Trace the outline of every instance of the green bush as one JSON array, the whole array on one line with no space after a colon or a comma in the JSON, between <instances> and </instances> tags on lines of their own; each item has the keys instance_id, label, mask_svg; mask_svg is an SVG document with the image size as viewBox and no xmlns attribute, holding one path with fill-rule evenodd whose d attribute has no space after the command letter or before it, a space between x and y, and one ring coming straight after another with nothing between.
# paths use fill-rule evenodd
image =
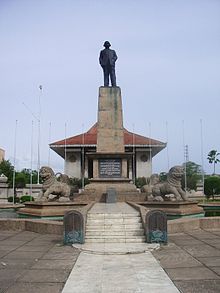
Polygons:
<instances>
[{"instance_id":1,"label":"green bush","mask_svg":"<svg viewBox=\"0 0 220 293\"><path fill-rule=\"evenodd\" d=\"M90 183L90 182L88 178L84 178L84 186ZM82 188L82 179L79 180L80 188Z\"/></svg>"},{"instance_id":2,"label":"green bush","mask_svg":"<svg viewBox=\"0 0 220 293\"><path fill-rule=\"evenodd\" d=\"M186 167L186 176L187 190L196 190L197 186L197 182L200 180L201 180L202 169L200 165L196 164L195 162L189 161L182 165L184 169L184 173ZM182 178L181 183L182 188L185 189L185 174Z\"/></svg>"},{"instance_id":3,"label":"green bush","mask_svg":"<svg viewBox=\"0 0 220 293\"><path fill-rule=\"evenodd\" d=\"M0 164L0 174L4 174L7 178L8 176L8 181L9 187L12 187L13 176L14 166L12 166L11 162L8 160L4 160L4 158Z\"/></svg>"},{"instance_id":4,"label":"green bush","mask_svg":"<svg viewBox=\"0 0 220 293\"><path fill-rule=\"evenodd\" d=\"M82 179L81 179L74 177L75 178L70 178L70 185L74 187L81 188L82 188ZM84 178L84 186L90 183L89 179L88 178Z\"/></svg>"},{"instance_id":5,"label":"green bush","mask_svg":"<svg viewBox=\"0 0 220 293\"><path fill-rule=\"evenodd\" d=\"M220 194L220 177L216 176L211 176L207 178L206 178L204 182L204 192L207 198L209 198L211 195L213 199L215 195Z\"/></svg>"},{"instance_id":6,"label":"green bush","mask_svg":"<svg viewBox=\"0 0 220 293\"><path fill-rule=\"evenodd\" d=\"M135 179L135 184L137 188L140 188L147 184L146 179L145 177L139 177Z\"/></svg>"},{"instance_id":7,"label":"green bush","mask_svg":"<svg viewBox=\"0 0 220 293\"><path fill-rule=\"evenodd\" d=\"M165 172L161 172L159 175L160 182L165 182L167 179L167 173Z\"/></svg>"},{"instance_id":8,"label":"green bush","mask_svg":"<svg viewBox=\"0 0 220 293\"><path fill-rule=\"evenodd\" d=\"M15 197L14 202L15 203L19 203L20 201L21 200L17 197ZM13 196L9 196L11 197L8 197L8 200L7 198L8 202L13 202Z\"/></svg>"},{"instance_id":9,"label":"green bush","mask_svg":"<svg viewBox=\"0 0 220 293\"><path fill-rule=\"evenodd\" d=\"M18 188L24 188L26 183L26 179L24 174L20 172L16 172L15 181L15 186Z\"/></svg>"},{"instance_id":10,"label":"green bush","mask_svg":"<svg viewBox=\"0 0 220 293\"><path fill-rule=\"evenodd\" d=\"M29 195L23 195L22 197L21 195L20 202L22 203L28 201L34 201L34 197Z\"/></svg>"}]
</instances>

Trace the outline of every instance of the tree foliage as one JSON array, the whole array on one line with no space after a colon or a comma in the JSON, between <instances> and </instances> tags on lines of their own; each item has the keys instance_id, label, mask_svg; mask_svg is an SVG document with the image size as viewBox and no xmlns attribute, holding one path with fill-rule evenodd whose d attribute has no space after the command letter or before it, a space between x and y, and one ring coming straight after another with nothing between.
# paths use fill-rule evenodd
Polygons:
<instances>
[{"instance_id":1,"label":"tree foliage","mask_svg":"<svg viewBox=\"0 0 220 293\"><path fill-rule=\"evenodd\" d=\"M204 189L205 195L209 198L211 196L212 196L214 200L214 197L215 195L220 194L220 177L216 176L209 176L209 177L205 179L204 184Z\"/></svg>"},{"instance_id":2,"label":"tree foliage","mask_svg":"<svg viewBox=\"0 0 220 293\"><path fill-rule=\"evenodd\" d=\"M15 186L18 188L24 188L26 184L30 184L31 180L31 174L32 174L32 182L33 184L37 183L37 172L36 170L32 170L32 173L31 171L31 169L27 169L25 168L20 172L16 172L15 181Z\"/></svg>"},{"instance_id":3,"label":"tree foliage","mask_svg":"<svg viewBox=\"0 0 220 293\"><path fill-rule=\"evenodd\" d=\"M4 160L4 158L0 164L0 175L3 174L8 178L9 187L10 186L12 186L13 177L14 167L9 160Z\"/></svg>"},{"instance_id":4,"label":"tree foliage","mask_svg":"<svg viewBox=\"0 0 220 293\"><path fill-rule=\"evenodd\" d=\"M37 172L36 170L32 170L24 168L21 172L16 172L15 175L15 187L21 188L25 187L25 185L30 183L30 177L32 173L32 183L37 183ZM11 188L13 184L13 177L14 167L9 160L3 160L0 164L0 175L3 174L7 177L8 177L8 183Z\"/></svg>"},{"instance_id":5,"label":"tree foliage","mask_svg":"<svg viewBox=\"0 0 220 293\"><path fill-rule=\"evenodd\" d=\"M83 182L81 181L83 180L75 177L73 178L69 178L69 182L72 187L82 188ZM90 183L89 179L85 177L84 180L84 186Z\"/></svg>"},{"instance_id":6,"label":"tree foliage","mask_svg":"<svg viewBox=\"0 0 220 293\"><path fill-rule=\"evenodd\" d=\"M217 152L217 150L211 150L208 154L207 158L210 164L213 164L214 171L213 174L215 174L215 166L219 161L220 163L220 160L217 158L220 154L220 153Z\"/></svg>"},{"instance_id":7,"label":"tree foliage","mask_svg":"<svg viewBox=\"0 0 220 293\"><path fill-rule=\"evenodd\" d=\"M139 178L135 178L135 184L137 188L140 188L147 184L146 179L145 177L137 177Z\"/></svg>"},{"instance_id":8,"label":"tree foliage","mask_svg":"<svg viewBox=\"0 0 220 293\"><path fill-rule=\"evenodd\" d=\"M186 177L187 189L194 190L196 190L198 180L202 178L201 177L202 170L201 166L191 161L187 161L189 162L183 163L183 167L186 168ZM183 190L185 187L185 176L183 176L181 183Z\"/></svg>"}]
</instances>

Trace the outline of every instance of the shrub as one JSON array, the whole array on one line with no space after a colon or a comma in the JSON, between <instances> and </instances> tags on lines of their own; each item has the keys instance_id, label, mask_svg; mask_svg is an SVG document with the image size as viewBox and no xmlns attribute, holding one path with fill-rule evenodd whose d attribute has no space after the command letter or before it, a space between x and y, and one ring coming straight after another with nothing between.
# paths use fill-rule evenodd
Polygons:
<instances>
[{"instance_id":1,"label":"shrub","mask_svg":"<svg viewBox=\"0 0 220 293\"><path fill-rule=\"evenodd\" d=\"M186 176L187 190L196 190L197 186L197 182L200 180L201 180L202 169L200 165L196 164L195 162L189 161L181 165L184 167L184 171L186 167ZM183 176L181 182L182 188L185 189L185 176Z\"/></svg>"},{"instance_id":2,"label":"shrub","mask_svg":"<svg viewBox=\"0 0 220 293\"><path fill-rule=\"evenodd\" d=\"M206 178L204 182L204 191L207 198L209 198L211 195L213 199L215 195L220 194L220 177L216 176L211 176L207 178Z\"/></svg>"},{"instance_id":3,"label":"shrub","mask_svg":"<svg viewBox=\"0 0 220 293\"><path fill-rule=\"evenodd\" d=\"M75 189L75 187L82 188L82 179L81 179L74 177L75 178L70 178L70 185L74 187ZM84 186L90 183L89 179L88 178L84 178Z\"/></svg>"},{"instance_id":4,"label":"shrub","mask_svg":"<svg viewBox=\"0 0 220 293\"><path fill-rule=\"evenodd\" d=\"M22 203L28 201L34 201L34 197L29 195L23 195L22 197L21 195L20 202Z\"/></svg>"},{"instance_id":5,"label":"shrub","mask_svg":"<svg viewBox=\"0 0 220 293\"><path fill-rule=\"evenodd\" d=\"M18 188L24 188L26 183L26 179L24 174L19 172L16 172L15 181L15 186Z\"/></svg>"},{"instance_id":6,"label":"shrub","mask_svg":"<svg viewBox=\"0 0 220 293\"><path fill-rule=\"evenodd\" d=\"M146 179L145 177L139 177L135 179L135 184L137 188L140 188L147 184Z\"/></svg>"},{"instance_id":7,"label":"shrub","mask_svg":"<svg viewBox=\"0 0 220 293\"><path fill-rule=\"evenodd\" d=\"M167 173L166 172L162 172L159 174L159 178L161 182L165 182L167 179Z\"/></svg>"},{"instance_id":8,"label":"shrub","mask_svg":"<svg viewBox=\"0 0 220 293\"><path fill-rule=\"evenodd\" d=\"M21 200L17 197L14 198L14 203L19 203L20 201ZM7 198L8 202L13 202L13 196L9 196L11 197L8 197L8 200Z\"/></svg>"}]
</instances>

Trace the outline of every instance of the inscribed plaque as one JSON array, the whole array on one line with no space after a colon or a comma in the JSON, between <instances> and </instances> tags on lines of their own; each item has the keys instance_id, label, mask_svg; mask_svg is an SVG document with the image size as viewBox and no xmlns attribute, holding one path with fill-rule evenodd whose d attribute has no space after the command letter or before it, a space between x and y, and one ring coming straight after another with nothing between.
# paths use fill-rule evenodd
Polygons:
<instances>
[{"instance_id":1,"label":"inscribed plaque","mask_svg":"<svg viewBox=\"0 0 220 293\"><path fill-rule=\"evenodd\" d=\"M121 159L100 159L99 162L99 174L100 178L117 178L121 177Z\"/></svg>"}]
</instances>

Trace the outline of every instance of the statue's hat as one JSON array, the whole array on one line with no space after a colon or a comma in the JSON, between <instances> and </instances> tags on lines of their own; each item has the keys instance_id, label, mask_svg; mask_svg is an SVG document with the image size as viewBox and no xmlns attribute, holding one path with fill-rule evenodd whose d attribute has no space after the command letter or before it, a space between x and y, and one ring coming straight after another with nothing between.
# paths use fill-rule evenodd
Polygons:
<instances>
[{"instance_id":1,"label":"statue's hat","mask_svg":"<svg viewBox=\"0 0 220 293\"><path fill-rule=\"evenodd\" d=\"M105 47L110 47L111 45L109 41L105 41L103 45Z\"/></svg>"}]
</instances>

